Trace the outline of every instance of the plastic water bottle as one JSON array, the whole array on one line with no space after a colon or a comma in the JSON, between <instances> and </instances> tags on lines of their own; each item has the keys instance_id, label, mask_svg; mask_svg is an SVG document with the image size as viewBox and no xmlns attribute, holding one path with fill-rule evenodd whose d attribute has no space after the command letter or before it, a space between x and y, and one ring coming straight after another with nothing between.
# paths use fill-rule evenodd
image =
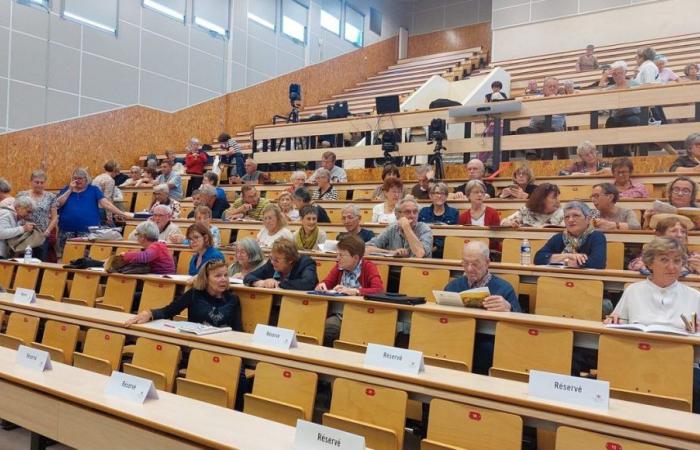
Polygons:
<instances>
[{"instance_id":1,"label":"plastic water bottle","mask_svg":"<svg viewBox=\"0 0 700 450\"><path fill-rule=\"evenodd\" d=\"M531 265L531 247L530 243L528 239L523 239L521 243L520 250L520 261L521 265Z\"/></svg>"},{"instance_id":2,"label":"plastic water bottle","mask_svg":"<svg viewBox=\"0 0 700 450\"><path fill-rule=\"evenodd\" d=\"M24 255L24 263L30 263L32 260L32 248L28 245L25 250Z\"/></svg>"}]
</instances>

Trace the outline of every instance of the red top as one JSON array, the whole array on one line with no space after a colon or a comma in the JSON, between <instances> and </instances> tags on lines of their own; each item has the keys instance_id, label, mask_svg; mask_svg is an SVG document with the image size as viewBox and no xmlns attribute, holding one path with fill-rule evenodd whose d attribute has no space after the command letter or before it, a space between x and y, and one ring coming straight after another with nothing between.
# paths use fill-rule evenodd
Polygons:
<instances>
[{"instance_id":1,"label":"red top","mask_svg":"<svg viewBox=\"0 0 700 450\"><path fill-rule=\"evenodd\" d=\"M201 175L204 173L204 167L207 162L207 156L203 151L198 153L188 153L185 158L186 173L190 174Z\"/></svg>"},{"instance_id":2,"label":"red top","mask_svg":"<svg viewBox=\"0 0 700 450\"><path fill-rule=\"evenodd\" d=\"M501 221L500 216L497 210L493 208L487 206L485 209L484 226L499 226ZM462 225L472 225L471 215L471 211L469 209L460 214L459 218L458 223Z\"/></svg>"},{"instance_id":3,"label":"red top","mask_svg":"<svg viewBox=\"0 0 700 450\"><path fill-rule=\"evenodd\" d=\"M380 293L385 291L381 277L375 264L370 261L363 259L361 263L361 268L360 275L358 280L361 286L359 290L361 295ZM328 289L332 289L340 283L342 276L342 272L336 264L323 281Z\"/></svg>"}]
</instances>

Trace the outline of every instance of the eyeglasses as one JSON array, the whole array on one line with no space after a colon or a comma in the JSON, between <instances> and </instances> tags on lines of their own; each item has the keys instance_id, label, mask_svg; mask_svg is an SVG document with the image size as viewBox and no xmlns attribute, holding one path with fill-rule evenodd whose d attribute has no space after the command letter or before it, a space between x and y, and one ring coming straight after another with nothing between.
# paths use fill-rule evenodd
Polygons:
<instances>
[{"instance_id":1,"label":"eyeglasses","mask_svg":"<svg viewBox=\"0 0 700 450\"><path fill-rule=\"evenodd\" d=\"M440 196L446 196L447 194L446 192L440 191L434 191L430 194Z\"/></svg>"},{"instance_id":2,"label":"eyeglasses","mask_svg":"<svg viewBox=\"0 0 700 450\"><path fill-rule=\"evenodd\" d=\"M670 191L674 194L686 196L691 194L692 192L692 190L687 188L674 188Z\"/></svg>"}]
</instances>

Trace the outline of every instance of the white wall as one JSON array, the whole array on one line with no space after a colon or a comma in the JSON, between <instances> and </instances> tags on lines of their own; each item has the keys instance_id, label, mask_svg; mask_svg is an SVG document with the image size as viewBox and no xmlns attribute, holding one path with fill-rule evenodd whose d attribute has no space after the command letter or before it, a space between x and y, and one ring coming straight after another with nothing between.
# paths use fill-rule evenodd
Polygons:
<instances>
[{"instance_id":1,"label":"white wall","mask_svg":"<svg viewBox=\"0 0 700 450\"><path fill-rule=\"evenodd\" d=\"M118 36L60 18L61 0L53 0L51 14L42 9L22 5L13 0L0 0L0 132L21 129L131 105L139 104L167 111L175 111L231 91L235 91L291 71L356 50L352 44L320 27L320 0L310 0L307 47L282 35L279 25L275 33L247 19L248 4L257 0L231 0L230 41L220 39L191 24L192 0L187 0L188 17L185 24L141 6L141 0L119 0ZM365 45L397 35L400 26L408 23L408 11L396 0L346 0L365 15ZM369 9L370 5L383 13L382 35L376 35L369 30Z\"/></svg>"},{"instance_id":2,"label":"white wall","mask_svg":"<svg viewBox=\"0 0 700 450\"><path fill-rule=\"evenodd\" d=\"M410 35L417 35L474 24L491 21L492 0L414 0L411 8L409 28Z\"/></svg>"},{"instance_id":3,"label":"white wall","mask_svg":"<svg viewBox=\"0 0 700 450\"><path fill-rule=\"evenodd\" d=\"M494 0L492 54L494 62L515 58L584 48L587 44L602 45L671 36L699 32L697 18L700 13L700 0L647 0L643 2L632 0L545 0L539 3L532 0ZM554 20L537 21L539 16L532 16L535 7L541 8L540 3L555 3L560 4L546 17L551 18L553 14L564 16L574 14L568 17L559 17ZM498 27L511 22L522 24L518 25ZM595 8L599 10L606 7L610 9L594 12L588 12ZM572 9L572 5L562 6L571 3L577 4Z\"/></svg>"}]
</instances>

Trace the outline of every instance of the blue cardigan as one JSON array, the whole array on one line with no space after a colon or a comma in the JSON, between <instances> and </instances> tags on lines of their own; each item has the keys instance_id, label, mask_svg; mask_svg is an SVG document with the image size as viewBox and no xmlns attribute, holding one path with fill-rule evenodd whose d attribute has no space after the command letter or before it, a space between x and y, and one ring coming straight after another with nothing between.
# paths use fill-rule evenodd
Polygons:
<instances>
[{"instance_id":1,"label":"blue cardigan","mask_svg":"<svg viewBox=\"0 0 700 450\"><path fill-rule=\"evenodd\" d=\"M606 252L607 248L605 235L602 232L595 230L589 236L579 250L579 252L588 255L588 261L581 267L595 269L605 269L606 265ZM537 265L544 265L548 264L552 255L562 253L565 247L562 233L558 233L551 237L547 242L535 255L534 262Z\"/></svg>"},{"instance_id":2,"label":"blue cardigan","mask_svg":"<svg viewBox=\"0 0 700 450\"><path fill-rule=\"evenodd\" d=\"M510 303L512 312L522 312L522 310L517 296L512 286L506 281L492 274L492 278L487 285L492 296L493 295L500 295L507 301ZM451 281L445 286L444 290L450 292L459 292L470 289L466 276L462 276Z\"/></svg>"},{"instance_id":3,"label":"blue cardigan","mask_svg":"<svg viewBox=\"0 0 700 450\"><path fill-rule=\"evenodd\" d=\"M225 260L224 255L217 248L213 247L208 247L203 255L202 260L199 266L196 265L197 260L198 256L196 253L192 256L190 261L188 273L191 277L198 274L200 268L208 261L211 260Z\"/></svg>"}]
</instances>

